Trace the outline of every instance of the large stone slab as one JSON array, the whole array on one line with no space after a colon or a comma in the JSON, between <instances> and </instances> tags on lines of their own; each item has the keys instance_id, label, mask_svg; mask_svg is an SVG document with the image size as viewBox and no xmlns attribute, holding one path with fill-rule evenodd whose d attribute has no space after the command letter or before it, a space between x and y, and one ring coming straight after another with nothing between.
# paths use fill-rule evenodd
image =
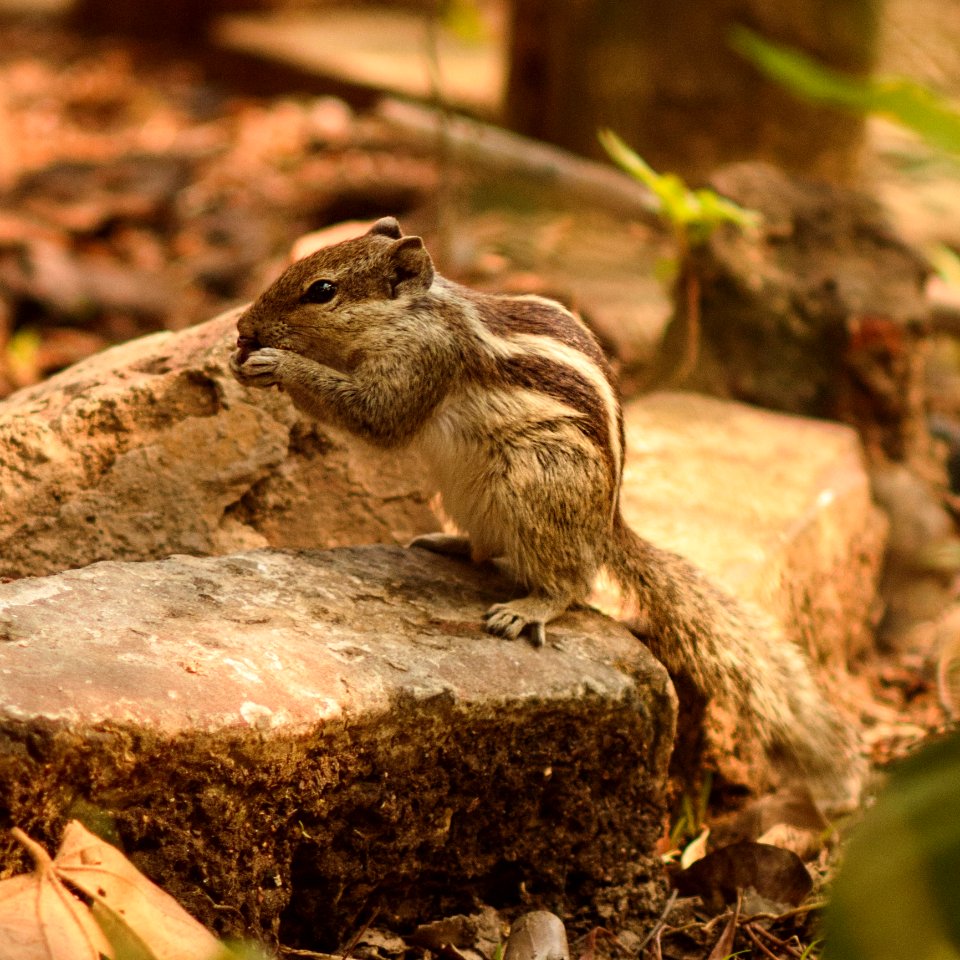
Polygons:
<instances>
[{"instance_id":1,"label":"large stone slab","mask_svg":"<svg viewBox=\"0 0 960 960\"><path fill-rule=\"evenodd\" d=\"M105 559L149 560L174 553L217 554L264 546L330 546L371 541L402 542L437 525L417 487L417 472L405 458L362 449L299 417L286 397L275 392L248 391L235 382L225 366L236 337L236 310L182 332L154 334L105 351L71 367L38 386L19 391L0 404L0 576L40 575Z\"/></svg>"},{"instance_id":2,"label":"large stone slab","mask_svg":"<svg viewBox=\"0 0 960 960\"><path fill-rule=\"evenodd\" d=\"M664 777L674 735L675 696L664 670L625 629L593 612L574 612L552 627L544 650L482 633L481 614L490 603L510 595L512 586L465 563L392 546L303 552L260 550L218 558L175 557L152 562L105 562L53 576L0 584L0 824L20 826L53 846L65 817L78 814L113 829L132 860L213 928L331 951L362 910L410 918L470 905L471 897L519 902L522 894L557 908L574 892L578 903L638 912L649 909L658 869L650 850L662 827ZM15 858L10 840L0 836L0 862L9 870Z\"/></svg>"}]
</instances>

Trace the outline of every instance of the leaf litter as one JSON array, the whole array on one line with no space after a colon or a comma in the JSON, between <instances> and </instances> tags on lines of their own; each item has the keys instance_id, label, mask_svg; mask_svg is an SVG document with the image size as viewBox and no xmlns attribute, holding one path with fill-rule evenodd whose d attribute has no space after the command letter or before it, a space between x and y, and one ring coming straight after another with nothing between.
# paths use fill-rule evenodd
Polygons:
<instances>
[{"instance_id":1,"label":"leaf litter","mask_svg":"<svg viewBox=\"0 0 960 960\"><path fill-rule=\"evenodd\" d=\"M227 960L235 956L172 898L140 873L121 852L73 820L67 825L60 849L54 857L16 827L11 832L34 860L35 870L0 882L0 958L15 960L99 960L100 956L125 960Z\"/></svg>"}]
</instances>

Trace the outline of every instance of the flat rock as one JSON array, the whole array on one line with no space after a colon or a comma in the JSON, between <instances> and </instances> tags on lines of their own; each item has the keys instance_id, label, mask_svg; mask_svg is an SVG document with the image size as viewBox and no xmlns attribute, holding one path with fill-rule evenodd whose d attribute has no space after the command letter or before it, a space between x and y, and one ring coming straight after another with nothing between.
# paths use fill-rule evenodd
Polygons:
<instances>
[{"instance_id":1,"label":"flat rock","mask_svg":"<svg viewBox=\"0 0 960 960\"><path fill-rule=\"evenodd\" d=\"M281 393L242 389L227 372L227 361L235 339L236 310L182 332L154 334L105 351L71 367L38 386L19 391L0 404L0 576L40 575L105 559L145 560L175 553L216 554L265 546L323 547L362 542L403 542L437 524L416 484L418 473L407 458L361 450L300 417Z\"/></svg>"},{"instance_id":2,"label":"flat rock","mask_svg":"<svg viewBox=\"0 0 960 960\"><path fill-rule=\"evenodd\" d=\"M468 910L473 896L520 902L521 892L557 906L575 888L577 903L615 901L629 888L632 912L648 909L657 864L649 851L662 828L664 778L673 739L676 697L664 670L625 628L589 611L571 613L552 629L545 649L491 637L479 628L484 608L511 595L511 586L464 563L394 546L304 552L260 550L218 558L175 557L151 562L103 562L44 578L27 578L0 585L0 805L4 820L53 845L65 818L77 814L114 830L135 862L215 930L333 950L361 910L403 911L422 918L451 903ZM0 862L11 863L12 842L0 839Z\"/></svg>"}]
</instances>

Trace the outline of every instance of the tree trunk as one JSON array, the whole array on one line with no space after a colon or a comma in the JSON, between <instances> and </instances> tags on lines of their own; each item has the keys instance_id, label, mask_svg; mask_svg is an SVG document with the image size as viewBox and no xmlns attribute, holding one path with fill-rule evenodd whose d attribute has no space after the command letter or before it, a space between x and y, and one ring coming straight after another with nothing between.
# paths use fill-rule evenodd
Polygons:
<instances>
[{"instance_id":1,"label":"tree trunk","mask_svg":"<svg viewBox=\"0 0 960 960\"><path fill-rule=\"evenodd\" d=\"M801 101L761 75L729 47L730 27L741 23L773 41L796 46L833 67L863 75L872 67L882 0L700 0L566 0L514 0L506 115L511 128L588 156L600 157L597 128L610 127L624 138L656 168L675 171L700 181L716 166L742 159L768 159L791 171L843 182L854 178L863 130L861 117Z\"/></svg>"}]
</instances>

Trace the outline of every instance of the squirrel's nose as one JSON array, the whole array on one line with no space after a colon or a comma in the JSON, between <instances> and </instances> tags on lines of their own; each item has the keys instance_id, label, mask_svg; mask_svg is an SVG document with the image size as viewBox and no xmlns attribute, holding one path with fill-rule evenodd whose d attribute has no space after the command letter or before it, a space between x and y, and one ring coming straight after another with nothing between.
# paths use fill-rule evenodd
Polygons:
<instances>
[{"instance_id":1,"label":"squirrel's nose","mask_svg":"<svg viewBox=\"0 0 960 960\"><path fill-rule=\"evenodd\" d=\"M261 348L261 345L256 337L241 336L237 337L237 348L239 355L238 359L241 364L246 361L251 353Z\"/></svg>"}]
</instances>

